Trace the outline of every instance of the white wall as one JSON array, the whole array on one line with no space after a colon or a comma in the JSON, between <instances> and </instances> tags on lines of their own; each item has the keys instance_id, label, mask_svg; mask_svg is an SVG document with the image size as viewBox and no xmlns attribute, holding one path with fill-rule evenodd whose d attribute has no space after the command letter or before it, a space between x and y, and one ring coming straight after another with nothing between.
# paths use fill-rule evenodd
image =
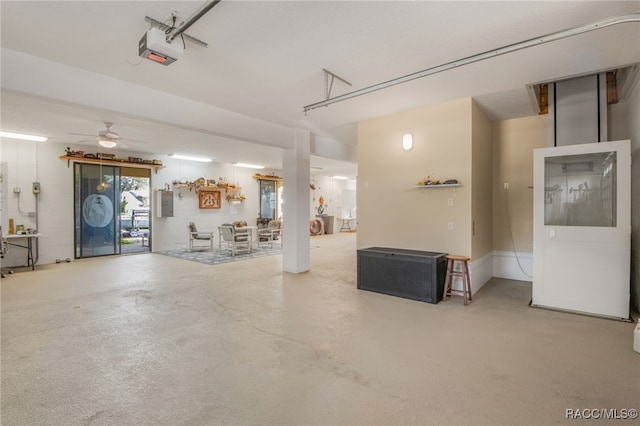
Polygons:
<instances>
[{"instance_id":1,"label":"white wall","mask_svg":"<svg viewBox=\"0 0 640 426\"><path fill-rule=\"evenodd\" d=\"M74 258L74 198L73 168L58 157L64 154L65 145L50 142L42 143L2 139L0 151L0 161L6 165L3 186L9 190L1 196L7 200L7 206L3 205L1 221L3 233L8 233L8 218L14 218L15 224L24 224L26 228L37 228L43 235L39 242L39 264L53 263L57 259ZM119 153L123 157L131 155L144 158L160 158L166 167L150 175L153 192L183 177L190 181L203 177L210 179L226 178L228 182L240 185L247 200L237 205L230 204L223 198L227 195L222 191L222 208L213 210L199 209L197 193L185 189L174 190L174 218L155 218L155 202L152 213L152 251L159 251L171 249L187 244L187 223L193 220L200 229L214 229L220 224L237 220L244 220L253 225L258 215L258 182L251 177L255 171L218 163L198 163L172 159L166 156L157 157L140 153ZM3 266L21 266L27 262L24 250L16 248L10 250L3 262ZM32 194L31 188L34 181L41 182L41 192L37 197L38 218L30 217L27 212L36 212L36 196ZM20 187L20 211L18 207L18 196L12 192L15 187ZM264 170L260 172L282 174L278 171ZM71 148L88 150L86 146ZM178 196L181 191L184 197Z\"/></svg>"},{"instance_id":2,"label":"white wall","mask_svg":"<svg viewBox=\"0 0 640 426\"><path fill-rule=\"evenodd\" d=\"M315 190L311 189L310 206L310 218L313 219L317 213L317 209L319 204L318 200L322 195L325 205L324 214L337 217L349 217L350 212L352 217L356 217L356 181L351 179L346 180L334 179L327 176L316 176L312 175L311 183L315 185Z\"/></svg>"},{"instance_id":3,"label":"white wall","mask_svg":"<svg viewBox=\"0 0 640 426\"><path fill-rule=\"evenodd\" d=\"M218 180L222 176L230 183L239 185L246 200L239 204L230 204L225 200L226 192L222 190L222 209L198 209L198 194L186 188L172 188L174 193L174 216L166 218L154 218L152 237L152 251L162 251L184 246L188 243L187 236L187 226L192 220L200 230L215 230L217 236L217 226L239 220L244 220L250 225L256 225L256 219L259 215L259 182L252 177L255 171L250 169L235 167L229 164L209 163L197 163L168 158L162 161L166 168L159 170L153 181L154 198L157 194L156 190L162 189L165 184L184 177L190 182L201 177ZM282 174L278 171L261 170L261 174Z\"/></svg>"},{"instance_id":4,"label":"white wall","mask_svg":"<svg viewBox=\"0 0 640 426\"><path fill-rule=\"evenodd\" d=\"M73 167L68 168L66 162L57 157L64 154L64 146L59 144L43 143L2 139L2 162L6 162L6 178L8 188L6 212L2 218L3 233L8 233L9 218L13 218L16 225L23 224L28 228L36 228L46 236L39 239L39 263L51 263L56 259L73 258ZM26 252L22 249L10 247L3 263L6 266L20 266L26 264ZM32 192L32 184L35 180L41 183L41 193L36 197ZM36 211L36 201L38 215L30 217L27 213ZM17 187L21 189L19 196L12 190Z\"/></svg>"},{"instance_id":5,"label":"white wall","mask_svg":"<svg viewBox=\"0 0 640 426\"><path fill-rule=\"evenodd\" d=\"M626 102L628 114L627 119L629 126L629 137L631 141L632 160L631 183L632 202L631 207L632 238L631 249L631 299L636 308L640 310L640 83L636 85L632 94Z\"/></svg>"},{"instance_id":6,"label":"white wall","mask_svg":"<svg viewBox=\"0 0 640 426\"><path fill-rule=\"evenodd\" d=\"M360 122L358 128L358 224L357 247L361 248L378 246L440 252L471 256L472 220L471 192L472 188L472 100L468 98L439 105L425 107ZM442 179L457 179L463 186L456 188L414 189L415 182L427 177ZM401 145L402 137L405 132L413 133L414 147L409 151L404 151Z\"/></svg>"}]
</instances>

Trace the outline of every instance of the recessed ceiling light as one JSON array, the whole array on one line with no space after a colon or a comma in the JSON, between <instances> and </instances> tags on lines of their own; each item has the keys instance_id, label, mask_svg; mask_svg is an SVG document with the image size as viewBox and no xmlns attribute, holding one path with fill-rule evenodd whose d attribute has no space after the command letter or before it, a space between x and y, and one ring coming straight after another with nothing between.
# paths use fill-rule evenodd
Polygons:
<instances>
[{"instance_id":1,"label":"recessed ceiling light","mask_svg":"<svg viewBox=\"0 0 640 426\"><path fill-rule=\"evenodd\" d=\"M43 142L47 141L47 137L33 135L27 134L16 133L12 132L0 131L0 137L16 139L25 140L35 141L39 142Z\"/></svg>"},{"instance_id":2,"label":"recessed ceiling light","mask_svg":"<svg viewBox=\"0 0 640 426\"><path fill-rule=\"evenodd\" d=\"M179 159L194 161L203 162L212 162L212 159L208 158L193 156L189 155L175 154L169 154L169 157Z\"/></svg>"},{"instance_id":3,"label":"recessed ceiling light","mask_svg":"<svg viewBox=\"0 0 640 426\"><path fill-rule=\"evenodd\" d=\"M244 163L234 163L231 165L235 166L248 168L257 169L264 169L265 167L260 165L256 165Z\"/></svg>"}]
</instances>

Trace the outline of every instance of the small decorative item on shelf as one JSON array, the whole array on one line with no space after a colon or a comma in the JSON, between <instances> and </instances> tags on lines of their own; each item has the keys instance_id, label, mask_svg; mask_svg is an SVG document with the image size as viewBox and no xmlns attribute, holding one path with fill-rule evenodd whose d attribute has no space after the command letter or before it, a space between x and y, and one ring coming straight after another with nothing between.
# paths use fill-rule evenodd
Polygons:
<instances>
[{"instance_id":1,"label":"small decorative item on shelf","mask_svg":"<svg viewBox=\"0 0 640 426\"><path fill-rule=\"evenodd\" d=\"M435 178L430 178L432 177L428 176L427 177L417 182L416 185L421 186L436 185L440 184L440 183L439 179Z\"/></svg>"},{"instance_id":2,"label":"small decorative item on shelf","mask_svg":"<svg viewBox=\"0 0 640 426\"><path fill-rule=\"evenodd\" d=\"M240 194L241 195L228 195L226 196L226 200L231 203L232 202L243 202L246 198L245 196Z\"/></svg>"},{"instance_id":3,"label":"small decorative item on shelf","mask_svg":"<svg viewBox=\"0 0 640 426\"><path fill-rule=\"evenodd\" d=\"M451 178L443 181L429 176L416 182L417 187L431 186L435 186L454 185L459 186L459 180Z\"/></svg>"},{"instance_id":4,"label":"small decorative item on shelf","mask_svg":"<svg viewBox=\"0 0 640 426\"><path fill-rule=\"evenodd\" d=\"M220 188L228 188L229 185L226 178L222 177L219 177L217 182L216 185Z\"/></svg>"}]
</instances>

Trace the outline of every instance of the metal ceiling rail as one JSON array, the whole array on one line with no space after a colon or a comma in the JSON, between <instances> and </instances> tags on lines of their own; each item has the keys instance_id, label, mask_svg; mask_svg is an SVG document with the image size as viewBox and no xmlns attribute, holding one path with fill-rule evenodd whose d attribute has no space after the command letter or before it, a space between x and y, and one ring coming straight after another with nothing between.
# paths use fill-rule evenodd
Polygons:
<instances>
[{"instance_id":1,"label":"metal ceiling rail","mask_svg":"<svg viewBox=\"0 0 640 426\"><path fill-rule=\"evenodd\" d=\"M170 43L178 36L188 29L192 25L201 18L205 14L220 2L222 0L214 0L209 3L205 4L200 11L199 11L185 23L183 25L180 29L167 35L167 42Z\"/></svg>"},{"instance_id":2,"label":"metal ceiling rail","mask_svg":"<svg viewBox=\"0 0 640 426\"><path fill-rule=\"evenodd\" d=\"M634 22L640 22L640 13L635 13L606 19L573 28L563 30L494 49L453 61L381 83L376 84L371 86L308 105L302 108L305 113L311 110L329 105L380 90L403 83L459 67L528 48L574 36L607 27L623 23Z\"/></svg>"},{"instance_id":3,"label":"metal ceiling rail","mask_svg":"<svg viewBox=\"0 0 640 426\"><path fill-rule=\"evenodd\" d=\"M170 30L171 26L165 24L149 16L145 16L145 20L151 24L156 26L163 31ZM204 47L208 47L208 43L191 36L183 32L182 36L186 39L199 45Z\"/></svg>"}]
</instances>

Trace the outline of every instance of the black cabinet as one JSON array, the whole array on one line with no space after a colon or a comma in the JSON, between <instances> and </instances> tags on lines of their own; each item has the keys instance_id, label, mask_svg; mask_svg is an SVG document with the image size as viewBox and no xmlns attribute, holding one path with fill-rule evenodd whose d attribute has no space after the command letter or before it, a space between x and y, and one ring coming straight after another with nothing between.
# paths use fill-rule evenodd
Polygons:
<instances>
[{"instance_id":1,"label":"black cabinet","mask_svg":"<svg viewBox=\"0 0 640 426\"><path fill-rule=\"evenodd\" d=\"M357 251L357 288L361 289L431 303L438 303L442 298L446 273L446 253L391 248L371 247Z\"/></svg>"}]
</instances>

